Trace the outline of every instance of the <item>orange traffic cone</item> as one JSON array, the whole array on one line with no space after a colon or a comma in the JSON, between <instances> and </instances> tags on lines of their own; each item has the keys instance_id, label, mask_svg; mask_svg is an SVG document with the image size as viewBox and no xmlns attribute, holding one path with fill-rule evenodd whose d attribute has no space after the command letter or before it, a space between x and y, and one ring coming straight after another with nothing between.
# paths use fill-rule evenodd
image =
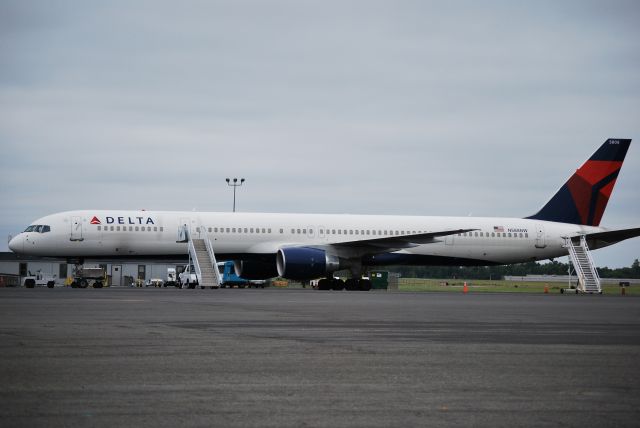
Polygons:
<instances>
[{"instance_id":1,"label":"orange traffic cone","mask_svg":"<svg viewBox=\"0 0 640 428\"><path fill-rule=\"evenodd\" d=\"M464 294L468 293L468 287L467 282L464 282L463 291L463 293L466 293Z\"/></svg>"},{"instance_id":2,"label":"orange traffic cone","mask_svg":"<svg viewBox=\"0 0 640 428\"><path fill-rule=\"evenodd\" d=\"M544 291L545 294L548 294L549 293L549 289L548 284L545 284Z\"/></svg>"}]
</instances>

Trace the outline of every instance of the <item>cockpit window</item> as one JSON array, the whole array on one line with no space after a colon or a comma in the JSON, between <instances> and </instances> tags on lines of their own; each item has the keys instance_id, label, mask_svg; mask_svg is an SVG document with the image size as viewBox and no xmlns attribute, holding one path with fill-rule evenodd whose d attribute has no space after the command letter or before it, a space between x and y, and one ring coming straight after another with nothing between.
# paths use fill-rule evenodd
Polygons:
<instances>
[{"instance_id":1,"label":"cockpit window","mask_svg":"<svg viewBox=\"0 0 640 428\"><path fill-rule=\"evenodd\" d=\"M29 232L46 233L51 231L51 229L49 225L31 225L26 228L24 232Z\"/></svg>"}]
</instances>

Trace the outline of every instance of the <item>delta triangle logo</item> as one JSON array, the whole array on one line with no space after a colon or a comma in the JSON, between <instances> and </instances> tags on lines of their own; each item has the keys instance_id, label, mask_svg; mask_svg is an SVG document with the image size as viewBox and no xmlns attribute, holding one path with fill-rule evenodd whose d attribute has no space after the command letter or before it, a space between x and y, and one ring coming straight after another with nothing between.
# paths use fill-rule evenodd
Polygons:
<instances>
[{"instance_id":1,"label":"delta triangle logo","mask_svg":"<svg viewBox=\"0 0 640 428\"><path fill-rule=\"evenodd\" d=\"M95 215L90 222L90 224L99 225L102 223L100 221Z\"/></svg>"}]
</instances>

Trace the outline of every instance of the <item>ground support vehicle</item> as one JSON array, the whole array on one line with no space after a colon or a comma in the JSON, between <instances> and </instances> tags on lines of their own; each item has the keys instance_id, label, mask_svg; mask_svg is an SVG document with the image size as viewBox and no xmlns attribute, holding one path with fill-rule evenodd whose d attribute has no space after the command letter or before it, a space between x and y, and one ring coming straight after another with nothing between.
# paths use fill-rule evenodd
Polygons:
<instances>
[{"instance_id":1,"label":"ground support vehicle","mask_svg":"<svg viewBox=\"0 0 640 428\"><path fill-rule=\"evenodd\" d=\"M91 285L95 288L102 288L106 282L106 272L104 268L98 267L81 267L76 269L73 278L71 285L72 288L86 288Z\"/></svg>"},{"instance_id":2,"label":"ground support vehicle","mask_svg":"<svg viewBox=\"0 0 640 428\"><path fill-rule=\"evenodd\" d=\"M49 288L54 288L56 281L56 276L51 274L45 273L39 271L34 275L25 276L21 284L27 288L34 288L37 286L45 286Z\"/></svg>"},{"instance_id":3,"label":"ground support vehicle","mask_svg":"<svg viewBox=\"0 0 640 428\"><path fill-rule=\"evenodd\" d=\"M178 283L177 279L176 270L175 268L167 268L167 280L163 283L164 287L170 287L168 286L174 287L178 287Z\"/></svg>"},{"instance_id":4,"label":"ground support vehicle","mask_svg":"<svg viewBox=\"0 0 640 428\"><path fill-rule=\"evenodd\" d=\"M184 270L178 276L179 288L195 288L198 284L198 279L194 269L192 265L188 265L184 267Z\"/></svg>"},{"instance_id":5,"label":"ground support vehicle","mask_svg":"<svg viewBox=\"0 0 640 428\"><path fill-rule=\"evenodd\" d=\"M221 262L217 264L221 279L221 288L227 287L231 288L235 286L242 288L248 287L265 288L266 280L249 280L239 277L235 272L234 261L228 261L226 262Z\"/></svg>"}]
</instances>

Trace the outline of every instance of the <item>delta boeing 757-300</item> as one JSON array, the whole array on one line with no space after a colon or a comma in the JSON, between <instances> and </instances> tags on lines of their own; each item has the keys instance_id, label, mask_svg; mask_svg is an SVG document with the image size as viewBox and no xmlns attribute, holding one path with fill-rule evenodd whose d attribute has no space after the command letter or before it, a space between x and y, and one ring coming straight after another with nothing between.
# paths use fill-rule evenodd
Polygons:
<instances>
[{"instance_id":1,"label":"delta boeing 757-300","mask_svg":"<svg viewBox=\"0 0 640 428\"><path fill-rule=\"evenodd\" d=\"M9 248L19 254L59 257L80 260L93 259L186 257L189 238L207 239L217 260L234 260L238 276L249 279L266 279L278 276L300 280L323 278L321 288L344 288L346 283L333 279L333 272L345 269L352 271L353 279L347 281L346 288L354 289L370 286L361 276L368 267L386 265L497 265L555 258L568 255L567 243L582 241L591 249L598 249L640 235L640 228L612 230L599 226L631 141L631 139L611 139L607 140L570 178L538 212L525 218L305 214L144 211L84 210L56 213L38 219L10 241Z\"/></svg>"}]
</instances>

